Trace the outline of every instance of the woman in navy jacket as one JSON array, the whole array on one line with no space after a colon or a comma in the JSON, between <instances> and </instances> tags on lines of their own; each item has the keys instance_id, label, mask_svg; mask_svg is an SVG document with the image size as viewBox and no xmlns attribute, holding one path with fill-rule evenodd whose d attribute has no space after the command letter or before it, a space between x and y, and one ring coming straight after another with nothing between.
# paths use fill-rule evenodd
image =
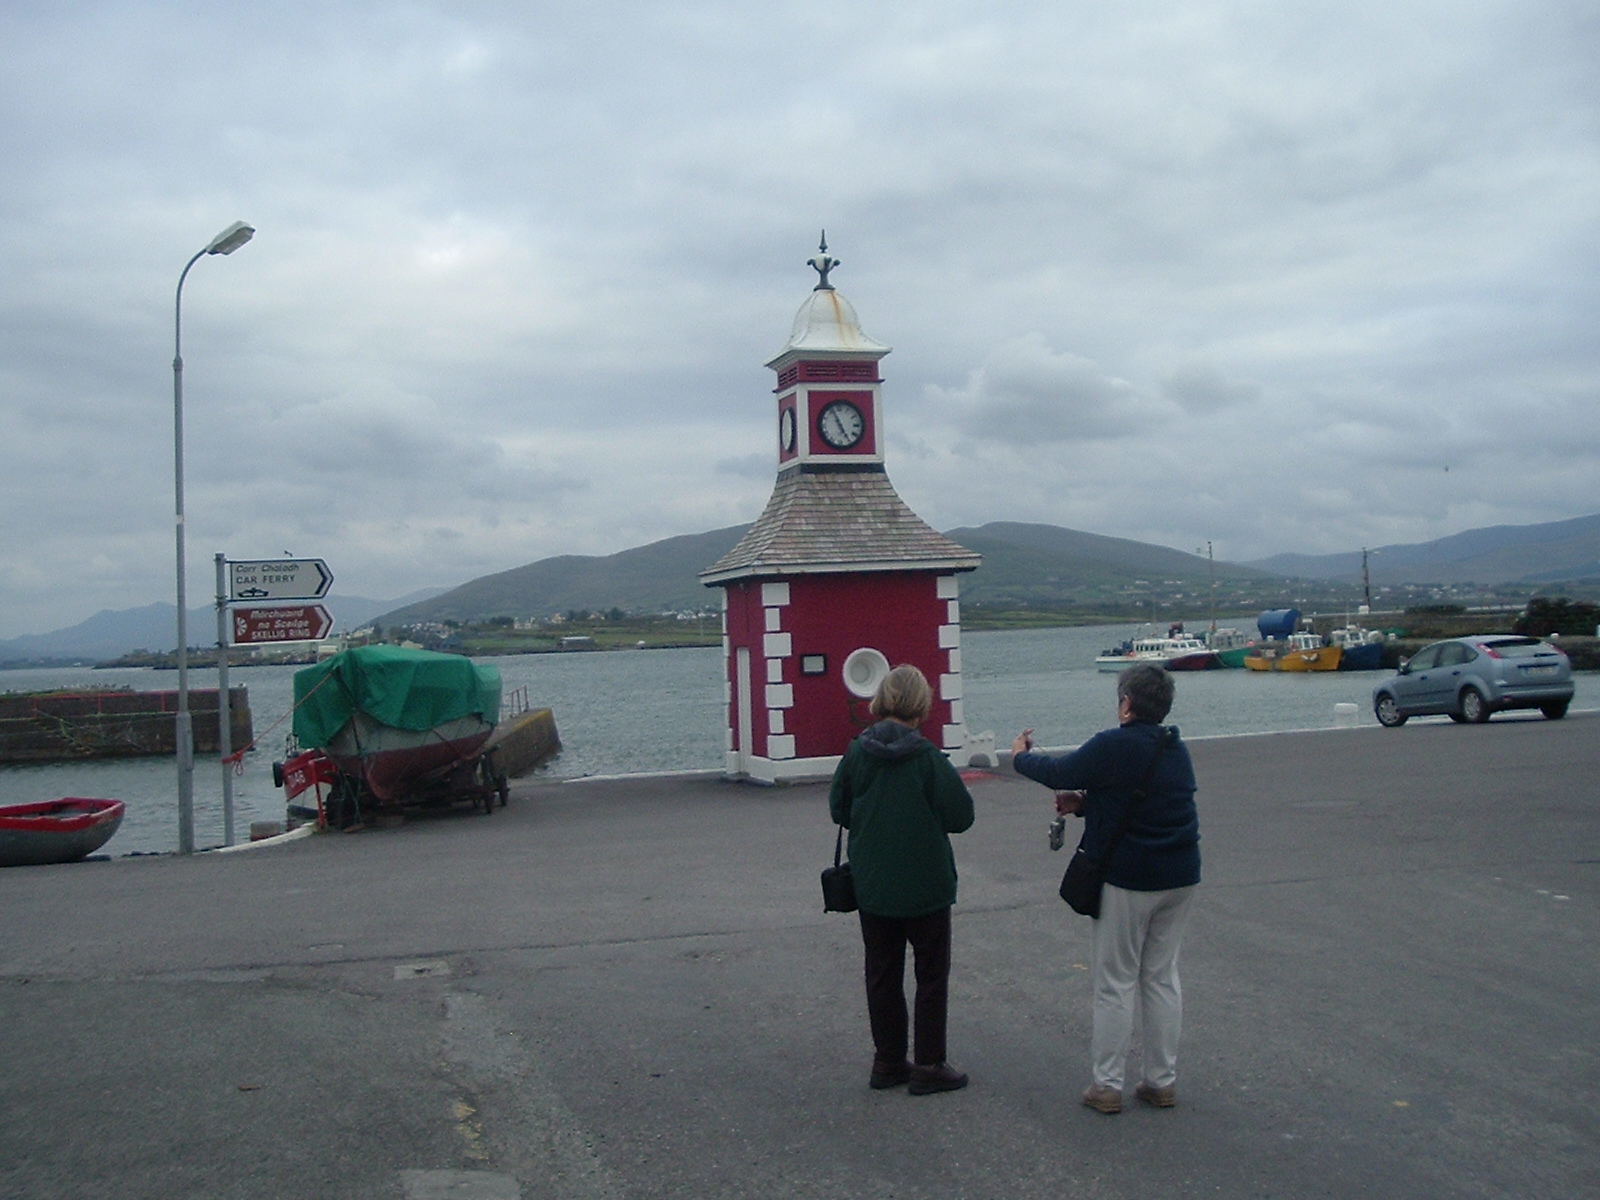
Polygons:
<instances>
[{"instance_id":1,"label":"woman in navy jacket","mask_svg":"<svg viewBox=\"0 0 1600 1200\"><path fill-rule=\"evenodd\" d=\"M1069 755L1053 756L1033 752L1031 728L1015 738L1013 765L1018 772L1057 791L1056 812L1083 816L1085 824L1080 846L1090 858L1102 858L1153 763L1159 740L1167 741L1154 775L1106 869L1100 914L1093 925L1093 1079L1083 1103L1102 1113L1120 1113L1136 991L1143 1021L1144 1072L1135 1097L1159 1108L1176 1104L1176 1065L1182 1013L1178 958L1183 932L1200 874L1199 833L1192 762L1175 729L1159 725L1170 710L1175 690L1171 676L1161 668L1140 664L1118 676L1118 727L1097 734Z\"/></svg>"}]
</instances>

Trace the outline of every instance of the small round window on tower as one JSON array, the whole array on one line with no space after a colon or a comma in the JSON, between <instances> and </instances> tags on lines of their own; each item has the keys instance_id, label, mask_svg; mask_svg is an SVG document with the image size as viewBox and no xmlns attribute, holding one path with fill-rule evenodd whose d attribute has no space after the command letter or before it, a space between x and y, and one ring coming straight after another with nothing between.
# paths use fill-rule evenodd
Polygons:
<instances>
[{"instance_id":1,"label":"small round window on tower","mask_svg":"<svg viewBox=\"0 0 1600 1200\"><path fill-rule=\"evenodd\" d=\"M872 698L884 677L890 672L890 665L886 657L878 650L868 647L857 649L847 656L842 667L842 677L847 690L859 698Z\"/></svg>"}]
</instances>

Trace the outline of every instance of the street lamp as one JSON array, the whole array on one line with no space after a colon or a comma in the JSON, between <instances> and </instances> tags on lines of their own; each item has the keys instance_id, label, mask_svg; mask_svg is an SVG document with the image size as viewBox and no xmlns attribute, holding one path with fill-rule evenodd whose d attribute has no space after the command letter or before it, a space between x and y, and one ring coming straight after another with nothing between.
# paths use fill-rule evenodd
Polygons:
<instances>
[{"instance_id":1,"label":"street lamp","mask_svg":"<svg viewBox=\"0 0 1600 1200\"><path fill-rule=\"evenodd\" d=\"M255 228L239 220L223 230L189 260L179 277L175 302L174 423L176 576L178 682L178 708L175 727L179 801L179 853L188 854L194 851L193 774L194 767L192 723L188 705L184 476L183 430L183 363L181 355L181 305L183 285L190 270L203 255L229 255L254 237Z\"/></svg>"}]
</instances>

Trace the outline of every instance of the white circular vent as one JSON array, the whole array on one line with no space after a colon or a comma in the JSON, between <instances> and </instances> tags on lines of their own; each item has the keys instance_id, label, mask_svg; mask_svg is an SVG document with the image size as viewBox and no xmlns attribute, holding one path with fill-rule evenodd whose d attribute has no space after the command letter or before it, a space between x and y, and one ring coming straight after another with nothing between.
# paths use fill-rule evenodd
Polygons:
<instances>
[{"instance_id":1,"label":"white circular vent","mask_svg":"<svg viewBox=\"0 0 1600 1200\"><path fill-rule=\"evenodd\" d=\"M876 649L865 647L853 651L845 660L842 669L842 678L847 689L854 695L861 698L871 698L876 692L883 679L890 672L890 665L886 657Z\"/></svg>"}]
</instances>

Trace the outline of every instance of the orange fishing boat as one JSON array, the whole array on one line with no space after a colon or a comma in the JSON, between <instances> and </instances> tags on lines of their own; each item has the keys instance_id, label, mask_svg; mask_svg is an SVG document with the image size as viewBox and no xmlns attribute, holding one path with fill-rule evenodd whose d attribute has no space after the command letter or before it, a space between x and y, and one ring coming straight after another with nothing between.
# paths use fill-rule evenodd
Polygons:
<instances>
[{"instance_id":1,"label":"orange fishing boat","mask_svg":"<svg viewBox=\"0 0 1600 1200\"><path fill-rule=\"evenodd\" d=\"M1313 633L1296 633L1283 640L1257 645L1243 660L1246 669L1257 671L1309 672L1337 671L1343 652L1339 645L1324 645L1320 636Z\"/></svg>"}]
</instances>

